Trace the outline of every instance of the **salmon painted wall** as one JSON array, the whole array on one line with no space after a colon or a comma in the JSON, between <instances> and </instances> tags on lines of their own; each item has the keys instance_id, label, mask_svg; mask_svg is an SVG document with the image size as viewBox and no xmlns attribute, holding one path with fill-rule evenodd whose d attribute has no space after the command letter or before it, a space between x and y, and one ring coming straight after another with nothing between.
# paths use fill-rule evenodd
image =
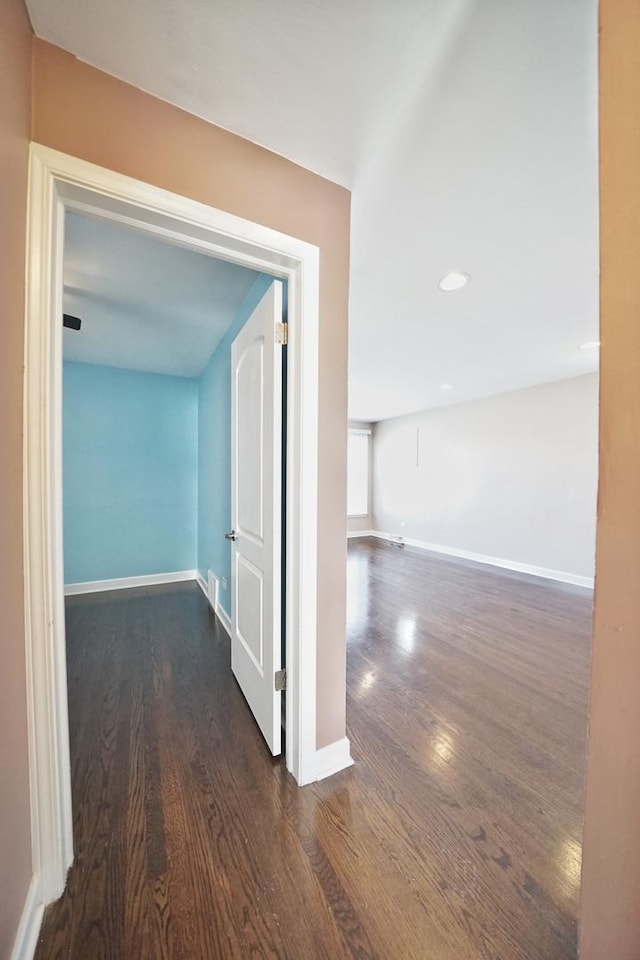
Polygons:
<instances>
[{"instance_id":1,"label":"salmon painted wall","mask_svg":"<svg viewBox=\"0 0 640 960\"><path fill-rule=\"evenodd\" d=\"M346 190L254 144L203 121L79 61L58 48L36 38L34 45L33 139L42 144L309 241L320 247L319 491L318 522L319 541L317 686L318 698L317 744L319 748L345 736L345 587L347 324L350 227L350 194Z\"/></svg>"},{"instance_id":2,"label":"salmon painted wall","mask_svg":"<svg viewBox=\"0 0 640 960\"><path fill-rule=\"evenodd\" d=\"M3 442L0 463L0 604L2 619L0 646L0 957L9 957L31 876L31 852L27 745L24 631L22 527L22 380L27 178L31 88L31 28L22 0L0 0L0 436Z\"/></svg>"},{"instance_id":3,"label":"salmon painted wall","mask_svg":"<svg viewBox=\"0 0 640 960\"><path fill-rule=\"evenodd\" d=\"M584 836L580 960L637 960L640 956L640 631L640 125L637 114L640 97L640 5L637 0L600 0L600 152L601 298L600 465L594 634Z\"/></svg>"}]
</instances>

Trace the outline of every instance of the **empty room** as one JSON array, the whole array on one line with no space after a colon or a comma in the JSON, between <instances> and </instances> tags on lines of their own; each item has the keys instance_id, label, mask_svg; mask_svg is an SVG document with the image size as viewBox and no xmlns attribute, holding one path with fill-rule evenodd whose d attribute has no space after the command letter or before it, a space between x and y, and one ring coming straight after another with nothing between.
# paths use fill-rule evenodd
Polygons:
<instances>
[{"instance_id":1,"label":"empty room","mask_svg":"<svg viewBox=\"0 0 640 960\"><path fill-rule=\"evenodd\" d=\"M632 0L318 3L141 3L136 0L0 0L0 271L2 641L0 648L0 956L9 960L160 958L425 960L637 960L640 925L640 839L637 834L640 528L638 448L640 141L634 119L640 87L640 13Z\"/></svg>"},{"instance_id":2,"label":"empty room","mask_svg":"<svg viewBox=\"0 0 640 960\"><path fill-rule=\"evenodd\" d=\"M353 738L381 775L401 784L440 839L435 849L414 835L415 854L437 877L441 891L431 896L432 908L441 897L443 916L476 926L470 940L485 945L490 937L497 956L575 957L579 905L596 519L598 378L596 372L525 389L351 427L351 507L348 567L348 710Z\"/></svg>"},{"instance_id":3,"label":"empty room","mask_svg":"<svg viewBox=\"0 0 640 960\"><path fill-rule=\"evenodd\" d=\"M411 837L416 865L433 879L429 902L464 956L574 958L578 948L598 483L599 357L596 6L502 8L478 3L458 31L433 85L425 85L395 124L393 140L380 146L353 195L350 309L348 528L348 714L351 739L399 795L399 833ZM424 819L433 825L427 836L415 828ZM449 955L436 945L433 956Z\"/></svg>"}]
</instances>

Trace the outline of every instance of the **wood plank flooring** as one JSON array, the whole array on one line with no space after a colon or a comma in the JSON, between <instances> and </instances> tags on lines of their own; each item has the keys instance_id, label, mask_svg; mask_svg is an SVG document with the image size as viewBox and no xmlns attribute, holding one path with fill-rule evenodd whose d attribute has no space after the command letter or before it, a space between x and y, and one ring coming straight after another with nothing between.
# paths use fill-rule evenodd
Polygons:
<instances>
[{"instance_id":1,"label":"wood plank flooring","mask_svg":"<svg viewBox=\"0 0 640 960\"><path fill-rule=\"evenodd\" d=\"M76 859L63 897L46 912L36 960L277 960L575 960L592 597L585 591L363 540L349 547L348 721L355 766L323 783L298 790L280 762L270 759L230 671L229 640L193 583L71 598L67 605L69 696Z\"/></svg>"}]
</instances>

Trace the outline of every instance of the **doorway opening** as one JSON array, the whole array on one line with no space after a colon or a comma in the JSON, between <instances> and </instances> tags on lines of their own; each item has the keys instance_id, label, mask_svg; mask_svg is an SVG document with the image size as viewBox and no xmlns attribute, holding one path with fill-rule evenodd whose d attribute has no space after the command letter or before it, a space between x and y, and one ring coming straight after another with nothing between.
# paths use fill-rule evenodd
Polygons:
<instances>
[{"instance_id":1,"label":"doorway opening","mask_svg":"<svg viewBox=\"0 0 640 960\"><path fill-rule=\"evenodd\" d=\"M64 624L61 427L62 423L62 346L64 218L67 213L87 214L134 228L145 234L286 281L288 333L288 410L286 430L286 586L284 611L287 664L286 707L287 724L286 765L300 786L318 778L315 720L317 477L317 370L319 251L313 245L33 143L31 151L26 336L25 439L25 508L26 630L34 872L40 883L40 898L46 903L61 895L67 870L73 860Z\"/></svg>"},{"instance_id":2,"label":"doorway opening","mask_svg":"<svg viewBox=\"0 0 640 960\"><path fill-rule=\"evenodd\" d=\"M281 754L282 671L286 666L286 649L282 651L281 563L286 559L281 527L282 458L283 364L287 348L283 316L283 281L103 219L67 211L65 223L63 317L63 494L65 593L77 595L192 580L200 585L231 639L232 669L273 756Z\"/></svg>"}]
</instances>

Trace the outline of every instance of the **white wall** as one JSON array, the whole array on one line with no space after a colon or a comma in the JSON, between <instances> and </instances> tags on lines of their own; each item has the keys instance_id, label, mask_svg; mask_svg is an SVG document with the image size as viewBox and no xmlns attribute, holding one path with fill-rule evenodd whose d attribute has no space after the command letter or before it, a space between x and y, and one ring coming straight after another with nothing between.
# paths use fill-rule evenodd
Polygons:
<instances>
[{"instance_id":1,"label":"white wall","mask_svg":"<svg viewBox=\"0 0 640 960\"><path fill-rule=\"evenodd\" d=\"M348 425L350 429L366 429L372 431L369 444L369 492L368 496L369 508L369 514L364 517L347 517L347 533L354 533L372 530L374 525L373 514L374 495L373 490L373 424L369 422L350 420Z\"/></svg>"},{"instance_id":2,"label":"white wall","mask_svg":"<svg viewBox=\"0 0 640 960\"><path fill-rule=\"evenodd\" d=\"M374 499L375 529L388 534L581 577L593 577L594 567L597 474L598 374L589 374L485 399L379 422L374 428Z\"/></svg>"}]
</instances>

